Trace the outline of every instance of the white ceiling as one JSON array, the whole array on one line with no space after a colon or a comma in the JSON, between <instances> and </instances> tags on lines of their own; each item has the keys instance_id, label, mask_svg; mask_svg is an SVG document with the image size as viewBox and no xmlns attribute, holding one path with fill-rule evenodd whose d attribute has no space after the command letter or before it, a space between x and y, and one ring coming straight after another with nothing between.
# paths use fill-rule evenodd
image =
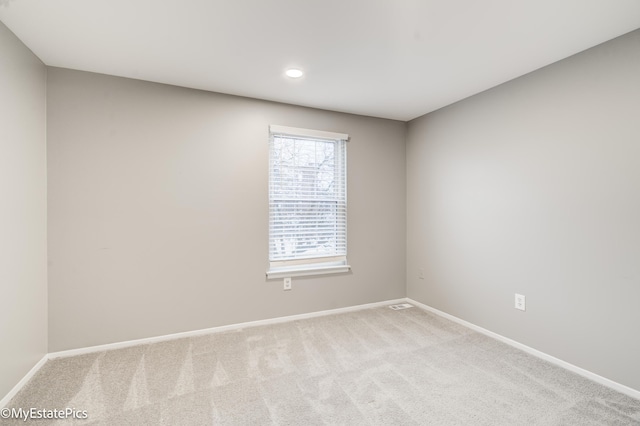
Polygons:
<instances>
[{"instance_id":1,"label":"white ceiling","mask_svg":"<svg viewBox=\"0 0 640 426\"><path fill-rule=\"evenodd\" d=\"M0 18L46 65L82 70L345 112L407 121L616 37L640 27L640 0L0 0ZM299 81L284 77L284 69L294 66L307 72Z\"/></svg>"}]
</instances>

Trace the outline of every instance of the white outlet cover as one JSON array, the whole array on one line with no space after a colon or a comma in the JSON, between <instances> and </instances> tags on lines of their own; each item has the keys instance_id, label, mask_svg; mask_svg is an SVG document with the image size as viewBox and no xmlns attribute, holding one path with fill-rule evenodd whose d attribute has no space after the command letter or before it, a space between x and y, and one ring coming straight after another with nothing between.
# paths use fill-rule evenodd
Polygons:
<instances>
[{"instance_id":1,"label":"white outlet cover","mask_svg":"<svg viewBox=\"0 0 640 426\"><path fill-rule=\"evenodd\" d=\"M526 310L526 299L524 295L519 294L515 294L515 308L524 311Z\"/></svg>"}]
</instances>

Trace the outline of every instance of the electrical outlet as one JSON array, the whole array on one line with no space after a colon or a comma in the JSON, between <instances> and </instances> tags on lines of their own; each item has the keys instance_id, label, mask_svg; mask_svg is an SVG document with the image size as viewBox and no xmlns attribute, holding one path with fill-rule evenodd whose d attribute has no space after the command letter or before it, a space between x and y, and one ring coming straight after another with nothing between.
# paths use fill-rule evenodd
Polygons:
<instances>
[{"instance_id":1,"label":"electrical outlet","mask_svg":"<svg viewBox=\"0 0 640 426\"><path fill-rule=\"evenodd\" d=\"M424 279L424 269L420 268L418 271L418 278L420 279Z\"/></svg>"},{"instance_id":2,"label":"electrical outlet","mask_svg":"<svg viewBox=\"0 0 640 426\"><path fill-rule=\"evenodd\" d=\"M520 310L525 311L526 309L525 296L520 294L515 294L515 308Z\"/></svg>"},{"instance_id":3,"label":"electrical outlet","mask_svg":"<svg viewBox=\"0 0 640 426\"><path fill-rule=\"evenodd\" d=\"M284 290L291 290L292 283L292 279L289 277L285 278L284 279Z\"/></svg>"}]
</instances>

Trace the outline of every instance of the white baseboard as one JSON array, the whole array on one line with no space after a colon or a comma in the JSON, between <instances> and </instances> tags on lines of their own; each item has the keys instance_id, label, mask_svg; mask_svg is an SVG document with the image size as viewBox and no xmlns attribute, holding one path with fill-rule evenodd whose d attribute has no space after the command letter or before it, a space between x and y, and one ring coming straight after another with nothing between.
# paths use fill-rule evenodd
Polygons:
<instances>
[{"instance_id":1,"label":"white baseboard","mask_svg":"<svg viewBox=\"0 0 640 426\"><path fill-rule=\"evenodd\" d=\"M188 337L192 337L211 333L215 333L252 327L275 324L298 320L311 318L354 311L404 302L405 298L397 299L347 307L301 314L247 322L227 325L204 329L146 338L145 338L75 349L54 352L48 354L49 359L54 359L104 351L129 347L141 344L147 344Z\"/></svg>"},{"instance_id":2,"label":"white baseboard","mask_svg":"<svg viewBox=\"0 0 640 426\"><path fill-rule=\"evenodd\" d=\"M46 362L48 359L48 354L45 354L31 369L4 397L0 402L0 409L4 408L9 402L22 388L37 372Z\"/></svg>"},{"instance_id":3,"label":"white baseboard","mask_svg":"<svg viewBox=\"0 0 640 426\"><path fill-rule=\"evenodd\" d=\"M570 371L629 396L640 400L640 391L621 384L584 369L523 344L506 337L473 324L454 316L409 298L405 298L407 302L427 311L438 315L507 344Z\"/></svg>"}]
</instances>

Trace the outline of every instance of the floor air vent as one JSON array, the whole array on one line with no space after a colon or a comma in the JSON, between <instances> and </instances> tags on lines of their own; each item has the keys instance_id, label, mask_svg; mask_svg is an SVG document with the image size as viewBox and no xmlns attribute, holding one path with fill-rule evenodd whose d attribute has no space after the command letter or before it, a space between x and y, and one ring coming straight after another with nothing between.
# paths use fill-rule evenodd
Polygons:
<instances>
[{"instance_id":1,"label":"floor air vent","mask_svg":"<svg viewBox=\"0 0 640 426\"><path fill-rule=\"evenodd\" d=\"M389 308L395 310L401 310L410 308L414 307L412 305L407 303L405 303L401 304L389 305Z\"/></svg>"}]
</instances>

